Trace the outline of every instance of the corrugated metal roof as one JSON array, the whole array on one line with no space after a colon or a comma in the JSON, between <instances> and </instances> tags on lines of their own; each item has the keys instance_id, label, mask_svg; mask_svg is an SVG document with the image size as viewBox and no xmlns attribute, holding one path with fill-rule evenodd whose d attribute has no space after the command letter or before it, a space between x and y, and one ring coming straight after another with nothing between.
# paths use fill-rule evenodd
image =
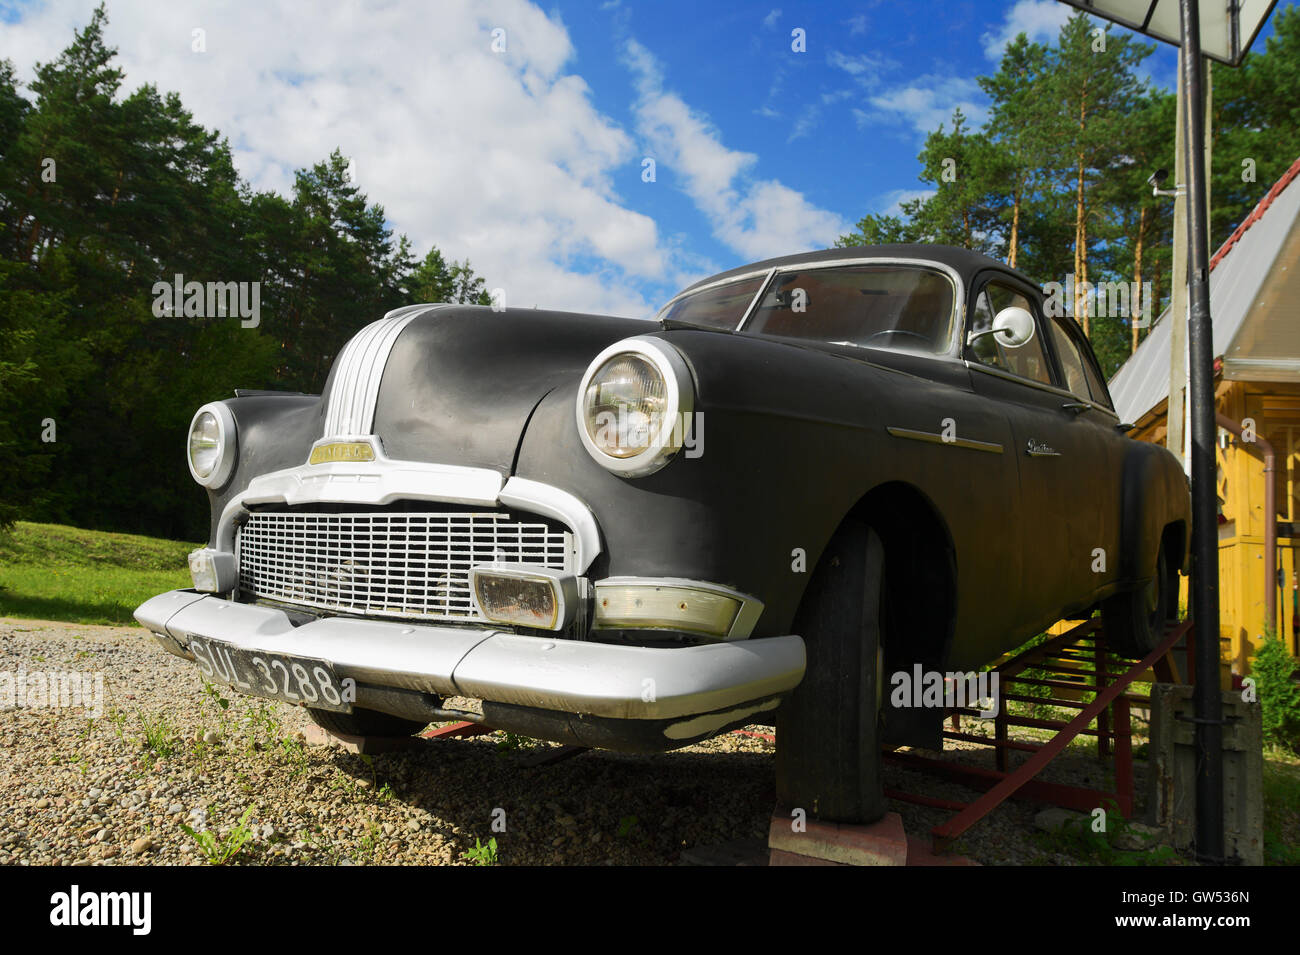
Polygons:
<instances>
[{"instance_id":1,"label":"corrugated metal roof","mask_svg":"<svg viewBox=\"0 0 1300 955\"><path fill-rule=\"evenodd\" d=\"M1300 224L1300 185L1293 184L1300 176L1299 157L1211 259L1210 293L1214 356L1224 356L1233 345L1288 239ZM1109 386L1117 411L1123 421L1134 422L1168 398L1170 330L1167 307L1139 347L1112 378ZM1300 336L1300 322L1294 332Z\"/></svg>"}]
</instances>

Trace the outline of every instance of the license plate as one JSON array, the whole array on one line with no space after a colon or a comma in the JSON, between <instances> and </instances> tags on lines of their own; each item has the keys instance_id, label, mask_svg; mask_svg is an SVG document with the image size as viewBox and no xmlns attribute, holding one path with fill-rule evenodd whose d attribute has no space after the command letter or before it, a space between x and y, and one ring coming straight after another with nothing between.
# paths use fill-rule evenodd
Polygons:
<instances>
[{"instance_id":1,"label":"license plate","mask_svg":"<svg viewBox=\"0 0 1300 955\"><path fill-rule=\"evenodd\" d=\"M330 664L323 660L247 649L209 638L191 637L188 645L201 671L211 680L227 684L246 694L338 712L352 712L351 693L345 694L342 683Z\"/></svg>"}]
</instances>

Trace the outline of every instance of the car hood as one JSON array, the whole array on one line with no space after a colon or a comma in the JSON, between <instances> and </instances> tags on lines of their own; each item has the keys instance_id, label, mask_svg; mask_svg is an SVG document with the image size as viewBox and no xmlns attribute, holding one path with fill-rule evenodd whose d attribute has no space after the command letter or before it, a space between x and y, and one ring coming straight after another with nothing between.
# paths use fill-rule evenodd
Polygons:
<instances>
[{"instance_id":1,"label":"car hood","mask_svg":"<svg viewBox=\"0 0 1300 955\"><path fill-rule=\"evenodd\" d=\"M658 330L653 322L604 316L525 309L494 310L478 306L443 306L414 315L399 333L384 365L374 411L373 429L389 458L489 468L510 474L524 428L537 404L558 385L577 381L599 350L620 339ZM332 373L328 389L339 388L339 374L365 374L340 360Z\"/></svg>"}]
</instances>

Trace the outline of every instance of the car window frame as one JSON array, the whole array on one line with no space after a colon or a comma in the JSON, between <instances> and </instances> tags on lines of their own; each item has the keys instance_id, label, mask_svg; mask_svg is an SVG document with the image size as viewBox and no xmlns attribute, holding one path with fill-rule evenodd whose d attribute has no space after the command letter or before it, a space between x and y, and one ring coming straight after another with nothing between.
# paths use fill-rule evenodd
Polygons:
<instances>
[{"instance_id":1,"label":"car window frame","mask_svg":"<svg viewBox=\"0 0 1300 955\"><path fill-rule=\"evenodd\" d=\"M967 356L965 343L975 304L986 283L998 279L1019 290L1032 304L1038 334L1045 334L1047 317L1044 310L1042 291L1016 275L997 269L987 269L977 273L970 283L965 309L967 318L962 326L961 357L968 368L1063 397L1068 401L1083 401L1096 410L1119 422L1120 418L1116 410L1093 400L1078 397L1063 384L1065 380L1051 336L1046 336L1048 359L1054 380L1053 384L1045 384L997 367L988 365ZM1065 315L1067 331L1074 332L1087 347L1084 352L1110 398L1108 383L1101 372L1090 343L1070 316Z\"/></svg>"},{"instance_id":2,"label":"car window frame","mask_svg":"<svg viewBox=\"0 0 1300 955\"><path fill-rule=\"evenodd\" d=\"M773 268L754 297L735 332L810 346L826 346L835 344L816 340L769 334L752 329L752 323L769 291L782 276L806 272L844 270L860 267L880 266L911 269L931 273L947 281L952 289L951 303L947 318L948 322L947 339L941 350L930 352L909 352L877 346L853 345L847 347L872 351L885 351L928 359L950 360L955 357L954 352L961 340L958 334L965 311L964 287L957 272L953 269L931 260L891 258L877 258L834 259L823 262L801 263Z\"/></svg>"},{"instance_id":3,"label":"car window frame","mask_svg":"<svg viewBox=\"0 0 1300 955\"><path fill-rule=\"evenodd\" d=\"M1051 335L1053 349L1056 351L1057 361L1062 371L1062 381L1065 388L1081 401L1092 401L1092 393L1083 359L1075 336L1072 331L1062 320L1063 316L1045 315L1045 322ZM1071 385L1069 370L1069 355L1063 354L1064 348L1057 340L1057 331L1058 327L1077 359L1078 372L1082 377L1081 383L1083 394L1079 394Z\"/></svg>"},{"instance_id":4,"label":"car window frame","mask_svg":"<svg viewBox=\"0 0 1300 955\"><path fill-rule=\"evenodd\" d=\"M969 286L962 271L950 263L921 256L912 257L895 255L881 256L847 255L830 259L786 264L753 269L682 290L656 312L656 321L680 298L723 284L757 276L765 276L760 288L738 325L730 334L744 334L754 312L777 274L793 271L864 265L894 265L918 267L935 271L947 278L953 288L952 332L948 348L944 351L922 356L926 359L960 363L964 358L964 319L967 309L967 294Z\"/></svg>"},{"instance_id":5,"label":"car window frame","mask_svg":"<svg viewBox=\"0 0 1300 955\"><path fill-rule=\"evenodd\" d=\"M1045 388L1073 395L1062 385L1065 380L1046 327L1047 319L1043 311L1040 290L1012 274L998 270L986 270L976 274L971 284L971 291L967 300L965 321L962 326L962 356L968 366L1036 388ZM1050 382L1043 382L1029 378L1010 370L987 364L974 357L972 347L967 343L974 321L976 304L988 285L994 283L1004 285L1024 297L1030 304L1030 311L1035 323L1035 335L1041 340Z\"/></svg>"}]
</instances>

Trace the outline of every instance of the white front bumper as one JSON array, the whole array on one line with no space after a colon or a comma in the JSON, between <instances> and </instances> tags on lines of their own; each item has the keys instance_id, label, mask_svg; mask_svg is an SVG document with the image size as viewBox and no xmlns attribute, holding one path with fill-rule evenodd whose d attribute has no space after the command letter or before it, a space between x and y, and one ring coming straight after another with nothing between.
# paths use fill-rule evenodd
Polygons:
<instances>
[{"instance_id":1,"label":"white front bumper","mask_svg":"<svg viewBox=\"0 0 1300 955\"><path fill-rule=\"evenodd\" d=\"M618 719L669 719L713 712L788 693L803 679L806 649L800 636L782 636L668 649L623 646L523 635L494 630L327 616L296 627L283 611L270 607L235 602L192 591L177 590L154 597L135 610L136 619L155 634L168 650L193 659L186 648L191 637L215 639L248 649L328 660L340 675L367 684Z\"/></svg>"}]
</instances>

